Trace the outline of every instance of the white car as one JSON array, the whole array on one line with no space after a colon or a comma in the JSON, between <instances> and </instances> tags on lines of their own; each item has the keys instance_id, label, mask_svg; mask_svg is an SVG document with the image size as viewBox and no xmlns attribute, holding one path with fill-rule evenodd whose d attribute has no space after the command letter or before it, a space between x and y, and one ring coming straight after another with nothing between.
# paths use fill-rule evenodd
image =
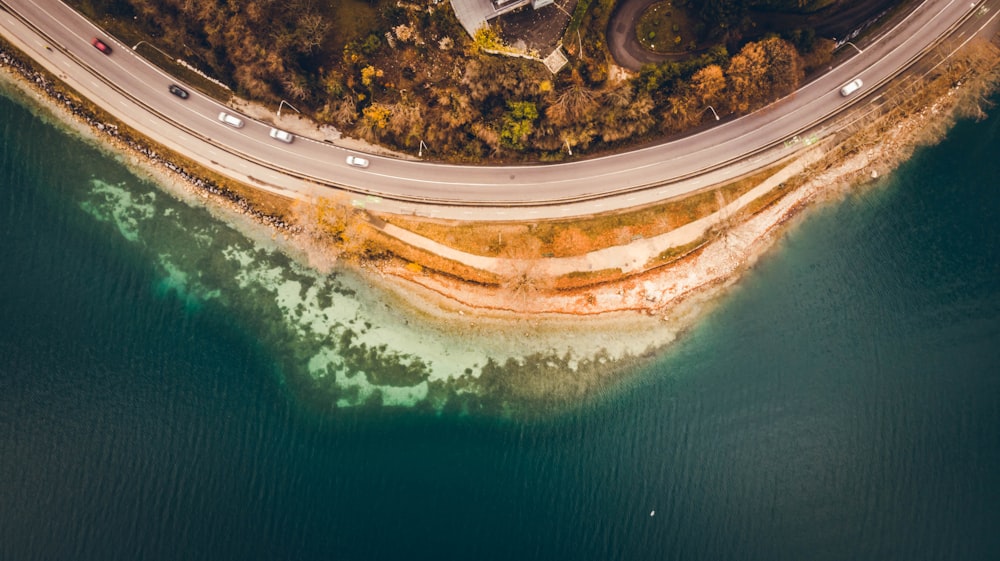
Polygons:
<instances>
[{"instance_id":1,"label":"white car","mask_svg":"<svg viewBox=\"0 0 1000 561\"><path fill-rule=\"evenodd\" d=\"M857 78L842 87L840 91L841 95L846 97L850 95L862 87L863 83L860 78Z\"/></svg>"},{"instance_id":2,"label":"white car","mask_svg":"<svg viewBox=\"0 0 1000 561\"><path fill-rule=\"evenodd\" d=\"M221 112L218 116L218 120L226 124L235 128L242 128L244 124L243 120L233 115L231 115L225 112Z\"/></svg>"},{"instance_id":3,"label":"white car","mask_svg":"<svg viewBox=\"0 0 1000 561\"><path fill-rule=\"evenodd\" d=\"M292 143L295 138L293 134L286 131L275 128L271 128L269 133L270 137L286 143Z\"/></svg>"},{"instance_id":4,"label":"white car","mask_svg":"<svg viewBox=\"0 0 1000 561\"><path fill-rule=\"evenodd\" d=\"M367 159L357 156L351 155L346 158L347 164L358 167L365 168L369 167L369 162Z\"/></svg>"}]
</instances>

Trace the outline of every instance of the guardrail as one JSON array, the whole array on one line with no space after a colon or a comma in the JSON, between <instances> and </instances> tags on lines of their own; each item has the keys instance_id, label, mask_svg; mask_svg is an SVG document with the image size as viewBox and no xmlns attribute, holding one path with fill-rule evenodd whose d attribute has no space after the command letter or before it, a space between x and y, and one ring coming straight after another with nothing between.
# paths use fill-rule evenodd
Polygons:
<instances>
[{"instance_id":1,"label":"guardrail","mask_svg":"<svg viewBox=\"0 0 1000 561\"><path fill-rule=\"evenodd\" d=\"M460 199L417 197L362 188L299 172L282 167L234 149L170 118L142 100L133 96L80 59L69 50L56 43L43 31L0 0L0 8L9 13L99 81L120 95L171 126L220 150L265 169L316 185L340 190L354 195L376 197L397 202L435 206L462 207L533 208L580 203L643 192L692 180L775 150L788 148L786 140L778 140L730 159L717 162L692 172L666 180L656 180L643 184L608 190L598 194L588 194L554 199L523 201L468 201ZM897 78L930 52L935 49L975 14L977 10L969 10L943 33L889 74L877 82L865 94L848 101L834 112L823 116L784 137L806 137L829 123L837 120L842 113L867 99L884 86ZM755 168L747 173L757 171L793 156L799 149L753 163ZM225 168L218 162L208 160L211 165ZM826 138L832 133L824 132L817 140ZM783 98L770 103L767 107L782 102ZM251 180L261 182L248 175ZM119 117L102 107L113 116Z\"/></svg>"}]
</instances>

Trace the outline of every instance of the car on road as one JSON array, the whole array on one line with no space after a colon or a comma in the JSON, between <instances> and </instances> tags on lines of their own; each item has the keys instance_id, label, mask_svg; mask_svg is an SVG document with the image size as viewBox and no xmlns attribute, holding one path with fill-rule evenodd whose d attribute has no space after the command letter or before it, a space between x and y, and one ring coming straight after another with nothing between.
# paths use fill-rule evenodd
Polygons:
<instances>
[{"instance_id":1,"label":"car on road","mask_svg":"<svg viewBox=\"0 0 1000 561\"><path fill-rule=\"evenodd\" d=\"M105 55L110 55L113 49L105 42L98 38L92 38L91 44Z\"/></svg>"},{"instance_id":2,"label":"car on road","mask_svg":"<svg viewBox=\"0 0 1000 561\"><path fill-rule=\"evenodd\" d=\"M357 167L363 168L367 168L369 166L369 162L367 159L357 156L353 155L349 155L346 159L347 164Z\"/></svg>"},{"instance_id":3,"label":"car on road","mask_svg":"<svg viewBox=\"0 0 1000 561\"><path fill-rule=\"evenodd\" d=\"M170 93L183 99L188 99L189 95L188 91L176 85L172 84L168 88Z\"/></svg>"},{"instance_id":4,"label":"car on road","mask_svg":"<svg viewBox=\"0 0 1000 561\"><path fill-rule=\"evenodd\" d=\"M843 86L840 91L840 94L845 97L849 96L856 91L862 87L863 83L860 78L857 78Z\"/></svg>"},{"instance_id":5,"label":"car on road","mask_svg":"<svg viewBox=\"0 0 1000 561\"><path fill-rule=\"evenodd\" d=\"M286 143L292 143L295 137L292 133L272 127L269 132L270 137Z\"/></svg>"},{"instance_id":6,"label":"car on road","mask_svg":"<svg viewBox=\"0 0 1000 561\"><path fill-rule=\"evenodd\" d=\"M220 112L218 116L218 120L223 123L236 128L242 128L244 124L243 120L233 115L229 114L225 112Z\"/></svg>"}]
</instances>

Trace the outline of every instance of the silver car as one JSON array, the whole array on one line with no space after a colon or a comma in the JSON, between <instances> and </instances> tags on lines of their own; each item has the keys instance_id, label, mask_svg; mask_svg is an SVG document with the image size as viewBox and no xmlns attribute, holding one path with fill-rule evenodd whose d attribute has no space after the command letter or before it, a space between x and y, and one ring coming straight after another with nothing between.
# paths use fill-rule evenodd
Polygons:
<instances>
[{"instance_id":1,"label":"silver car","mask_svg":"<svg viewBox=\"0 0 1000 561\"><path fill-rule=\"evenodd\" d=\"M357 156L351 155L346 157L346 162L350 165L363 168L367 168L369 166L369 162L367 159Z\"/></svg>"},{"instance_id":2,"label":"silver car","mask_svg":"<svg viewBox=\"0 0 1000 561\"><path fill-rule=\"evenodd\" d=\"M233 115L229 114L225 112L221 112L218 116L218 120L226 124L235 128L242 128L244 124L243 120Z\"/></svg>"},{"instance_id":3,"label":"silver car","mask_svg":"<svg viewBox=\"0 0 1000 561\"><path fill-rule=\"evenodd\" d=\"M863 83L860 78L857 78L842 87L840 91L841 95L845 97L850 95L862 87Z\"/></svg>"},{"instance_id":4,"label":"silver car","mask_svg":"<svg viewBox=\"0 0 1000 561\"><path fill-rule=\"evenodd\" d=\"M270 137L286 143L292 143L295 137L292 133L272 127L269 134Z\"/></svg>"}]
</instances>

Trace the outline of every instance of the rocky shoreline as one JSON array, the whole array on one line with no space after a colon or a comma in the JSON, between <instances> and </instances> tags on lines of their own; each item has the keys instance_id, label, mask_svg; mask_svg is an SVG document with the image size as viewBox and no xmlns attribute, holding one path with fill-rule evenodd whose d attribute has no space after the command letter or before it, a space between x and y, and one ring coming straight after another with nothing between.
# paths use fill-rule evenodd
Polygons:
<instances>
[{"instance_id":1,"label":"rocky shoreline","mask_svg":"<svg viewBox=\"0 0 1000 561\"><path fill-rule=\"evenodd\" d=\"M886 173L904 159L930 128L950 122L961 97L959 86L954 86L927 108L900 120L891 138L883 139L846 158L837 152L844 146L827 147L817 163L808 164L793 180L798 187L671 264L616 281L569 291L534 291L527 297L513 298L501 288L466 282L443 271L413 270L398 262L377 262L360 268L378 281L405 297L400 299L412 303L417 296L425 301L414 306L441 318L453 317L455 305L464 313L513 318L528 316L597 316L624 312L667 320L690 315L688 303L707 300L734 281L770 247L788 222L817 201L843 192L853 184ZM19 58L7 44L0 44L0 67L50 103L76 123L91 131L101 142L109 142L116 150L132 155L137 165L161 179L182 185L195 194L209 198L288 239L288 247L302 255L318 250L299 236L301 230L283 217L262 212L254 200L190 171L168 159L116 125L101 119L92 108L60 90L56 81Z\"/></svg>"},{"instance_id":2,"label":"rocky shoreline","mask_svg":"<svg viewBox=\"0 0 1000 561\"><path fill-rule=\"evenodd\" d=\"M854 191L902 162L919 142L936 139L949 126L962 100L979 99L997 83L997 51L994 47L985 66L990 72L961 74L964 78L946 80L922 99L911 95L894 118L847 130L787 163L786 170L799 166L762 205L718 229L674 261L618 280L571 290L539 289L513 294L502 287L464 280L445 269L433 271L401 258L346 262L287 219L260 210L269 204L266 193L255 199L253 190L238 192L195 174L99 117L100 113L63 90L50 78L0 51L0 79L11 83L41 115L50 116L107 152L118 156L136 173L182 201L205 208L267 253L277 249L321 278L348 277L360 295L328 308L304 300L297 280L257 288L255 295L266 306L272 298L294 337L277 342L292 358L286 366L288 383L304 398L322 409L366 405L417 406L444 409L549 414L603 394L651 361L723 299L724 295L806 210ZM360 311L364 330L344 332L331 317L340 308ZM383 379L386 366L413 374L397 381ZM377 352L373 360L356 362L371 352ZM359 274L339 275L347 267ZM246 270L251 277L261 271Z\"/></svg>"},{"instance_id":3,"label":"rocky shoreline","mask_svg":"<svg viewBox=\"0 0 1000 561\"><path fill-rule=\"evenodd\" d=\"M506 317L559 315L591 318L605 314L626 313L658 318L672 323L682 318L690 319L756 262L806 210L836 199L874 182L905 161L916 146L933 141L949 126L962 97L957 86L928 107L897 123L890 135L845 157L842 146L823 147L821 156L805 167L796 177L797 187L741 222L730 227L684 256L665 266L630 276L621 281L568 291L536 291L527 298L513 298L501 288L471 284L444 275L414 271L400 264L380 266L379 271L402 293L413 293L418 286L423 297L437 303L422 306L427 309L459 305L478 314L498 314Z\"/></svg>"},{"instance_id":4,"label":"rocky shoreline","mask_svg":"<svg viewBox=\"0 0 1000 561\"><path fill-rule=\"evenodd\" d=\"M121 130L119 126L101 118L86 104L79 101L75 96L67 95L46 72L39 71L20 57L0 38L0 68L8 72L22 84L29 84L33 91L48 100L75 122L89 129L95 135L121 151L128 153L141 160L146 166L161 167L174 176L177 180L206 195L220 199L243 214L262 224L284 232L294 231L295 227L279 217L262 212L247 198L211 180L194 173L166 158L142 141Z\"/></svg>"}]
</instances>

